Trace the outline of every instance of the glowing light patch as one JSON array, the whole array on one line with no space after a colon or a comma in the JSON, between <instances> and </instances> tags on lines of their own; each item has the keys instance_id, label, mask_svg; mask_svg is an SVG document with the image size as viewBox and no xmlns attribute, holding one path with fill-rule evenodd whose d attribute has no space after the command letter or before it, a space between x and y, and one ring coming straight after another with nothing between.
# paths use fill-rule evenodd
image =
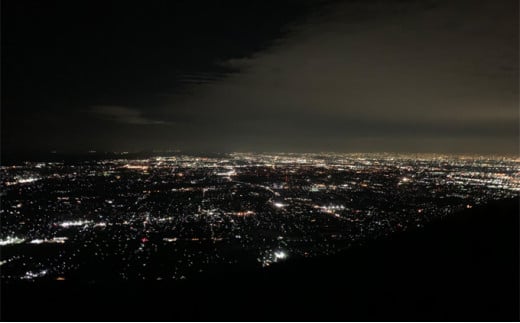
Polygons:
<instances>
[{"instance_id":1,"label":"glowing light patch","mask_svg":"<svg viewBox=\"0 0 520 323\"><path fill-rule=\"evenodd\" d=\"M282 259L282 260L287 258L287 254L283 251L276 251L278 252L274 252L275 260Z\"/></svg>"},{"instance_id":2,"label":"glowing light patch","mask_svg":"<svg viewBox=\"0 0 520 323\"><path fill-rule=\"evenodd\" d=\"M51 239L35 239L30 241L29 243L33 244L52 243L58 243L62 244L66 242L67 239L68 241L68 237L54 237Z\"/></svg>"},{"instance_id":3,"label":"glowing light patch","mask_svg":"<svg viewBox=\"0 0 520 323\"><path fill-rule=\"evenodd\" d=\"M411 182L412 181L411 179L407 177L402 177L404 178L401 178L398 184L398 185L402 185L402 184Z\"/></svg>"},{"instance_id":4,"label":"glowing light patch","mask_svg":"<svg viewBox=\"0 0 520 323\"><path fill-rule=\"evenodd\" d=\"M9 237L9 235L6 239L0 240L0 246L2 246L14 244L19 244L25 241L25 239L14 237Z\"/></svg>"},{"instance_id":5,"label":"glowing light patch","mask_svg":"<svg viewBox=\"0 0 520 323\"><path fill-rule=\"evenodd\" d=\"M48 241L51 243L65 243L66 239L67 240L69 239L66 237L54 237Z\"/></svg>"},{"instance_id":6,"label":"glowing light patch","mask_svg":"<svg viewBox=\"0 0 520 323\"><path fill-rule=\"evenodd\" d=\"M28 178L21 178L16 181L19 183L31 183L39 180L39 178L30 177Z\"/></svg>"},{"instance_id":7,"label":"glowing light patch","mask_svg":"<svg viewBox=\"0 0 520 323\"><path fill-rule=\"evenodd\" d=\"M125 168L135 170L147 171L148 170L148 166L144 165L132 165L128 164L122 167L124 167Z\"/></svg>"},{"instance_id":8,"label":"glowing light patch","mask_svg":"<svg viewBox=\"0 0 520 323\"><path fill-rule=\"evenodd\" d=\"M25 275L20 278L22 279L32 280L31 279L42 277L45 276L48 272L47 270L42 270L38 272L28 271L25 274Z\"/></svg>"},{"instance_id":9,"label":"glowing light patch","mask_svg":"<svg viewBox=\"0 0 520 323\"><path fill-rule=\"evenodd\" d=\"M78 220L76 221L66 221L59 224L59 226L66 228L71 227L78 226L82 226L91 223L91 221L88 221Z\"/></svg>"},{"instance_id":10,"label":"glowing light patch","mask_svg":"<svg viewBox=\"0 0 520 323\"><path fill-rule=\"evenodd\" d=\"M34 182L39 180L39 178L30 177L28 178L14 178L17 179L13 182L6 182L5 184L8 186L19 184L30 183Z\"/></svg>"}]
</instances>

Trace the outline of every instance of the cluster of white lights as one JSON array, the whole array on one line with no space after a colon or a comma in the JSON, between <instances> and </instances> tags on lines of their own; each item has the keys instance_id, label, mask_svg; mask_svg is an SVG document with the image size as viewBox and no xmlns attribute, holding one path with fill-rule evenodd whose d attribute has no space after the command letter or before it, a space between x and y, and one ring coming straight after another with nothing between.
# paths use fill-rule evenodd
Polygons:
<instances>
[{"instance_id":1,"label":"cluster of white lights","mask_svg":"<svg viewBox=\"0 0 520 323\"><path fill-rule=\"evenodd\" d=\"M42 270L38 272L29 271L28 270L22 278L21 276L21 279L25 279L32 280L32 279L45 276L48 272L47 270Z\"/></svg>"},{"instance_id":2,"label":"cluster of white lights","mask_svg":"<svg viewBox=\"0 0 520 323\"><path fill-rule=\"evenodd\" d=\"M9 235L6 239L0 240L0 246L2 246L14 244L19 244L25 241L25 239L15 237L11 237Z\"/></svg>"},{"instance_id":3,"label":"cluster of white lights","mask_svg":"<svg viewBox=\"0 0 520 323\"><path fill-rule=\"evenodd\" d=\"M78 221L66 221L59 224L59 226L66 228L76 226L81 226L86 225L92 222L90 221L76 220Z\"/></svg>"},{"instance_id":4,"label":"cluster of white lights","mask_svg":"<svg viewBox=\"0 0 520 323\"><path fill-rule=\"evenodd\" d=\"M30 241L31 244L35 244L50 243L58 243L62 244L65 243L68 238L66 237L55 237L51 239L35 239Z\"/></svg>"},{"instance_id":5,"label":"cluster of white lights","mask_svg":"<svg viewBox=\"0 0 520 323\"><path fill-rule=\"evenodd\" d=\"M231 170L227 172L225 172L217 173L218 176L222 176L227 177L238 175L237 174L235 170Z\"/></svg>"},{"instance_id":6,"label":"cluster of white lights","mask_svg":"<svg viewBox=\"0 0 520 323\"><path fill-rule=\"evenodd\" d=\"M18 179L18 183L29 183L34 182L40 179L32 177L31 177L29 178L24 178Z\"/></svg>"},{"instance_id":7,"label":"cluster of white lights","mask_svg":"<svg viewBox=\"0 0 520 323\"><path fill-rule=\"evenodd\" d=\"M275 261L280 260L278 259L282 260L287 258L287 254L283 251L278 251L274 252L274 255Z\"/></svg>"},{"instance_id":8,"label":"cluster of white lights","mask_svg":"<svg viewBox=\"0 0 520 323\"><path fill-rule=\"evenodd\" d=\"M337 210L344 210L345 208L345 206L343 205L332 205L327 207L328 209Z\"/></svg>"},{"instance_id":9,"label":"cluster of white lights","mask_svg":"<svg viewBox=\"0 0 520 323\"><path fill-rule=\"evenodd\" d=\"M261 258L258 258L258 261L261 262L263 267L267 267L271 265L273 263L284 260L288 257L288 253L282 250L278 250L271 253L270 251L265 255Z\"/></svg>"},{"instance_id":10,"label":"cluster of white lights","mask_svg":"<svg viewBox=\"0 0 520 323\"><path fill-rule=\"evenodd\" d=\"M19 184L29 183L34 182L39 180L39 178L31 177L27 178L15 178L16 180L12 182L5 182L6 186L9 186Z\"/></svg>"},{"instance_id":11,"label":"cluster of white lights","mask_svg":"<svg viewBox=\"0 0 520 323\"><path fill-rule=\"evenodd\" d=\"M288 205L278 202L276 202L272 204L274 205L274 206L278 208L282 208Z\"/></svg>"}]
</instances>

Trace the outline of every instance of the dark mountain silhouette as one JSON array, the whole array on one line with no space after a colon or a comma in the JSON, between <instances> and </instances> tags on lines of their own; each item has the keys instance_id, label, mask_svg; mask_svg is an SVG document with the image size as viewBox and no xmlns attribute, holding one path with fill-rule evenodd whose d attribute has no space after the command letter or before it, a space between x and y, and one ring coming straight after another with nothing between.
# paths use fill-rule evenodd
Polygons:
<instances>
[{"instance_id":1,"label":"dark mountain silhouette","mask_svg":"<svg viewBox=\"0 0 520 323\"><path fill-rule=\"evenodd\" d=\"M279 320L300 321L399 320L512 321L519 320L519 198L494 202L467 210L413 231L397 234L350 249L333 256L294 260L274 265L267 270L243 270L237 266L204 275L195 280L178 282L116 283L91 284L86 283L55 282L2 284L2 320L9 320L224 320Z\"/></svg>"}]
</instances>

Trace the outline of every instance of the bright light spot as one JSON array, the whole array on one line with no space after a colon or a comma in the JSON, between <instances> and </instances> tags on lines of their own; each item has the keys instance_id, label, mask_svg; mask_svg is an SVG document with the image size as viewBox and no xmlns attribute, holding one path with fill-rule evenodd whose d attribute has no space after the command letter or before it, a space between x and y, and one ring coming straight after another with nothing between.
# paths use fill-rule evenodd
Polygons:
<instances>
[{"instance_id":1,"label":"bright light spot","mask_svg":"<svg viewBox=\"0 0 520 323\"><path fill-rule=\"evenodd\" d=\"M404 177L400 179L399 184L399 185L405 183L411 182L411 179L407 177Z\"/></svg>"},{"instance_id":2,"label":"bright light spot","mask_svg":"<svg viewBox=\"0 0 520 323\"><path fill-rule=\"evenodd\" d=\"M5 184L8 186L19 184L29 183L34 182L39 180L39 178L30 177L28 178L22 178L16 177L14 182L6 182Z\"/></svg>"},{"instance_id":3,"label":"bright light spot","mask_svg":"<svg viewBox=\"0 0 520 323\"><path fill-rule=\"evenodd\" d=\"M67 240L69 239L66 237L55 237L50 240L49 241L49 242L54 243L65 243L66 239Z\"/></svg>"},{"instance_id":4,"label":"bright light spot","mask_svg":"<svg viewBox=\"0 0 520 323\"><path fill-rule=\"evenodd\" d=\"M274 253L275 259L275 261L279 259L280 259L284 260L283 259L287 258L287 254L283 251L279 251Z\"/></svg>"},{"instance_id":5,"label":"bright light spot","mask_svg":"<svg viewBox=\"0 0 520 323\"><path fill-rule=\"evenodd\" d=\"M225 172L217 173L218 176L222 176L227 177L235 176L237 173L233 170L229 170L231 171Z\"/></svg>"},{"instance_id":6,"label":"bright light spot","mask_svg":"<svg viewBox=\"0 0 520 323\"><path fill-rule=\"evenodd\" d=\"M241 211L234 213L236 216L248 216L256 213L253 211L248 210L246 211Z\"/></svg>"},{"instance_id":7,"label":"bright light spot","mask_svg":"<svg viewBox=\"0 0 520 323\"><path fill-rule=\"evenodd\" d=\"M48 271L47 270L43 270L39 272L27 271L24 276L21 277L21 279L26 279L30 280L35 278L42 277L46 275Z\"/></svg>"},{"instance_id":8,"label":"bright light spot","mask_svg":"<svg viewBox=\"0 0 520 323\"><path fill-rule=\"evenodd\" d=\"M51 239L35 239L30 241L29 243L33 244L52 243L58 243L62 244L65 243L68 238L66 237L54 237Z\"/></svg>"},{"instance_id":9,"label":"bright light spot","mask_svg":"<svg viewBox=\"0 0 520 323\"><path fill-rule=\"evenodd\" d=\"M272 204L274 205L274 206L278 208L282 208L286 206L287 205L282 203L276 202Z\"/></svg>"},{"instance_id":10,"label":"bright light spot","mask_svg":"<svg viewBox=\"0 0 520 323\"><path fill-rule=\"evenodd\" d=\"M79 220L75 221L66 221L59 224L62 227L66 228L76 226L82 226L91 223L91 221L88 221Z\"/></svg>"},{"instance_id":11,"label":"bright light spot","mask_svg":"<svg viewBox=\"0 0 520 323\"><path fill-rule=\"evenodd\" d=\"M29 178L22 178L18 179L18 183L29 183L34 182L40 179L31 177Z\"/></svg>"},{"instance_id":12,"label":"bright light spot","mask_svg":"<svg viewBox=\"0 0 520 323\"><path fill-rule=\"evenodd\" d=\"M133 165L127 164L123 166L125 168L135 170L147 171L148 170L148 166L144 165Z\"/></svg>"},{"instance_id":13,"label":"bright light spot","mask_svg":"<svg viewBox=\"0 0 520 323\"><path fill-rule=\"evenodd\" d=\"M0 240L0 246L8 245L13 244L19 244L25 241L25 239L14 237L9 237L9 235L6 239L2 240Z\"/></svg>"}]
</instances>

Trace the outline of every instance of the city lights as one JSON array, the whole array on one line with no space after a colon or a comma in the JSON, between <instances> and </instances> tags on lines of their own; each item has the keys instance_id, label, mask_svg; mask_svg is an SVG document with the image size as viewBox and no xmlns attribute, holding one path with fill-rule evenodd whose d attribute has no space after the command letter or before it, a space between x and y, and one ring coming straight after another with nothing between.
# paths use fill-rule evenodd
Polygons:
<instances>
[{"instance_id":1,"label":"city lights","mask_svg":"<svg viewBox=\"0 0 520 323\"><path fill-rule=\"evenodd\" d=\"M11 280L59 279L91 265L93 260L114 264L102 270L115 271L121 279L186 279L215 265L240 263L250 266L271 267L289 259L333 254L357 243L425 225L430 221L472 208L488 201L517 196L520 186L519 159L436 155L343 154L262 154L234 153L218 157L204 158L185 155L164 156L135 160L119 158L69 164L40 162L0 168L4 182L1 215L0 239L2 270L2 279ZM35 254L34 247L46 252Z\"/></svg>"}]
</instances>

